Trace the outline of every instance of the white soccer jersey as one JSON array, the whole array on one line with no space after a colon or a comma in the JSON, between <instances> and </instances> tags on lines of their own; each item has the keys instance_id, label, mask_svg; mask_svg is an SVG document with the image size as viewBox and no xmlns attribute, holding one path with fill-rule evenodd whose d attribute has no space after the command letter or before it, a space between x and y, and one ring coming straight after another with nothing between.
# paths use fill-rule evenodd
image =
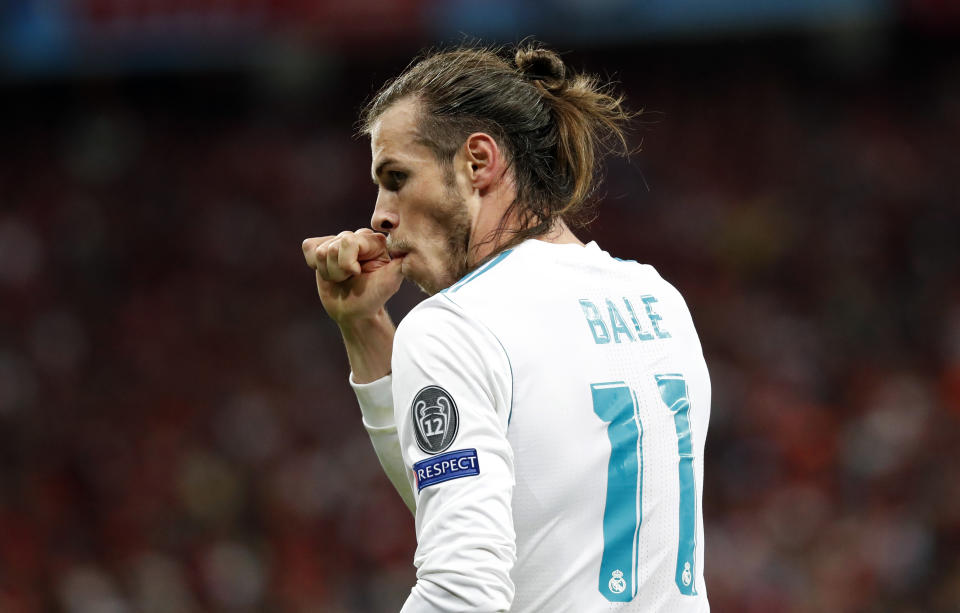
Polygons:
<instances>
[{"instance_id":1,"label":"white soccer jersey","mask_svg":"<svg viewBox=\"0 0 960 613\"><path fill-rule=\"evenodd\" d=\"M403 612L466 611L562 612L625 611L701 612L709 609L703 577L703 527L701 513L704 444L710 413L710 384L700 344L684 299L651 266L617 260L592 243L585 246L531 240L502 253L454 285L422 302L400 323L394 343L391 377L355 387L372 440L386 472L416 513L417 580Z\"/></svg>"}]
</instances>

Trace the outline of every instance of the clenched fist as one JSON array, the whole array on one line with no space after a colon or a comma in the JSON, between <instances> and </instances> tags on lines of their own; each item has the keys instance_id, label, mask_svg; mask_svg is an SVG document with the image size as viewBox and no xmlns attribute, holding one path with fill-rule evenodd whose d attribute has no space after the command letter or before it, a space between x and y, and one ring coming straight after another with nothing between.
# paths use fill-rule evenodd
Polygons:
<instances>
[{"instance_id":1,"label":"clenched fist","mask_svg":"<svg viewBox=\"0 0 960 613\"><path fill-rule=\"evenodd\" d=\"M303 241L302 248L306 263L316 271L316 282L321 301L328 315L342 327L354 321L372 317L380 311L388 299L396 293L402 283L401 266L402 258L391 259L386 247L386 236L365 228L355 232L345 231L335 236L309 238Z\"/></svg>"}]
</instances>

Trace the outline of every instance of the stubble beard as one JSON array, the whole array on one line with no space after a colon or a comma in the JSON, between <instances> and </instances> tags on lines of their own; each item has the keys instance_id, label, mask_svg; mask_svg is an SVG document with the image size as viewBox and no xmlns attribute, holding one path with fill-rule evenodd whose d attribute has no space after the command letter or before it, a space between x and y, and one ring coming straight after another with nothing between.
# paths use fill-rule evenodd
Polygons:
<instances>
[{"instance_id":1,"label":"stubble beard","mask_svg":"<svg viewBox=\"0 0 960 613\"><path fill-rule=\"evenodd\" d=\"M455 190L452 184L446 185L445 204L437 208L432 217L438 232L444 235L445 250L436 275L427 274L416 274L413 270L405 273L408 279L413 282L425 293L431 296L448 287L467 274L470 270L469 255L472 226L465 201ZM391 241L388 237L388 248L406 251L413 246L405 241Z\"/></svg>"},{"instance_id":2,"label":"stubble beard","mask_svg":"<svg viewBox=\"0 0 960 613\"><path fill-rule=\"evenodd\" d=\"M472 227L465 201L458 198L455 215L451 218L451 224L447 237L447 246L449 257L449 264L446 277L450 280L448 286L465 276L470 270L469 256Z\"/></svg>"},{"instance_id":3,"label":"stubble beard","mask_svg":"<svg viewBox=\"0 0 960 613\"><path fill-rule=\"evenodd\" d=\"M467 209L465 200L448 185L447 193L449 206L438 212L436 219L437 224L446 237L446 260L440 264L443 266L442 274L430 284L417 283L426 294L432 295L450 286L469 272L469 251L472 226Z\"/></svg>"}]
</instances>

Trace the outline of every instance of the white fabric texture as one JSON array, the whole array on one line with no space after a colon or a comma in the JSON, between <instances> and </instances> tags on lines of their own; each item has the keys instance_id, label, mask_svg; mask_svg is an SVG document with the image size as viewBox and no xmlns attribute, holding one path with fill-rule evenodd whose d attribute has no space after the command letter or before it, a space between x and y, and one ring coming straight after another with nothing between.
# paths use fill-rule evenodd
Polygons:
<instances>
[{"instance_id":1,"label":"white fabric texture","mask_svg":"<svg viewBox=\"0 0 960 613\"><path fill-rule=\"evenodd\" d=\"M482 266L450 288L421 302L400 324L394 344L392 377L355 388L378 456L399 493L414 500L418 546L415 558L418 578L403 613L445 611L583 612L598 611L702 612L709 610L703 578L703 526L701 512L703 450L710 410L710 384L698 338L683 297L649 266L616 260L593 243L585 247L530 240ZM411 411L420 391L431 386L442 388L455 403L459 426L449 447L441 450L417 445L418 411ZM475 450L479 472L419 488L413 465L448 453ZM387 406L393 404L392 425Z\"/></svg>"},{"instance_id":2,"label":"white fabric texture","mask_svg":"<svg viewBox=\"0 0 960 613\"><path fill-rule=\"evenodd\" d=\"M389 375L371 383L361 384L355 382L351 373L349 380L358 400L363 418L363 424L369 435L375 451L387 476L411 512L415 512L414 496L409 484L401 453L394 416L392 397L392 376Z\"/></svg>"}]
</instances>

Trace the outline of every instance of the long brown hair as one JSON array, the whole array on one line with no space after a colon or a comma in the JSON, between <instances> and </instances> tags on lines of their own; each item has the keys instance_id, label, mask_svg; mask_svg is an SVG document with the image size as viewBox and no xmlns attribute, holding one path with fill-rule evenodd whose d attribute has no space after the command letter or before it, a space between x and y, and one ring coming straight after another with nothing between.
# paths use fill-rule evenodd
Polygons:
<instances>
[{"instance_id":1,"label":"long brown hair","mask_svg":"<svg viewBox=\"0 0 960 613\"><path fill-rule=\"evenodd\" d=\"M377 119L394 103L410 97L420 102L419 140L432 149L441 164L449 165L469 134L480 131L488 133L504 146L514 174L517 196L491 240L499 240L512 213L520 219L520 227L510 229L511 236L503 247L549 232L558 218L577 228L590 220L589 202L599 182L601 161L608 153L629 154L624 129L632 115L623 107L623 97L612 92L612 87L592 75L571 72L557 54L536 43L526 43L516 48L466 47L430 52L414 62L401 74L385 84L364 109L361 116L361 132L368 135Z\"/></svg>"}]
</instances>

